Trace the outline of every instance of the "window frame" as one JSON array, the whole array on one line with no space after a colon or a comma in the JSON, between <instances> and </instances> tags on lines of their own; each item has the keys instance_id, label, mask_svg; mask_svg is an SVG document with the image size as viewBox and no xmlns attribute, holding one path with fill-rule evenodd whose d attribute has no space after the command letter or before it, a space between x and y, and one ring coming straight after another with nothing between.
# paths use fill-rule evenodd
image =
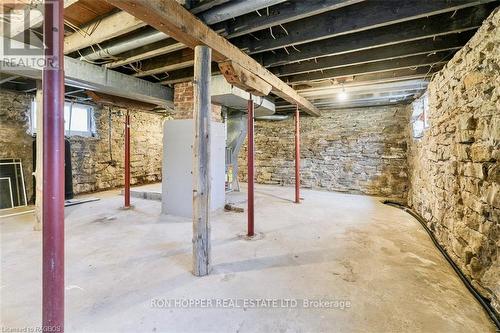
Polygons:
<instances>
[{"instance_id":1,"label":"window frame","mask_svg":"<svg viewBox=\"0 0 500 333\"><path fill-rule=\"evenodd\" d=\"M64 109L69 106L69 119L64 119L65 125L65 131L64 135L68 136L95 137L96 133L95 128L95 122L94 118L95 114L95 107L94 105L77 102L73 100L65 100L64 105ZM73 107L76 105L86 110L87 114L87 130L85 131L71 130L73 111ZM37 131L36 128L36 100L34 97L31 99L30 114L30 131L32 135L35 135ZM68 128L66 131L66 121L68 121Z\"/></svg>"}]
</instances>

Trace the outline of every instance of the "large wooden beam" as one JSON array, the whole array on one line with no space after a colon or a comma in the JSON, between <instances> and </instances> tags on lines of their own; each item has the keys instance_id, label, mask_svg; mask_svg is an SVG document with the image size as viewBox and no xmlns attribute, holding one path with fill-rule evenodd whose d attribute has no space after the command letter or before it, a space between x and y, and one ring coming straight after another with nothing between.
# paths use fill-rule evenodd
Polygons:
<instances>
[{"instance_id":1,"label":"large wooden beam","mask_svg":"<svg viewBox=\"0 0 500 333\"><path fill-rule=\"evenodd\" d=\"M82 32L76 32L66 37L64 41L64 53L68 54L78 50L130 32L146 25L143 21L125 12L118 12L104 18L98 23L91 23L81 28Z\"/></svg>"},{"instance_id":2,"label":"large wooden beam","mask_svg":"<svg viewBox=\"0 0 500 333\"><path fill-rule=\"evenodd\" d=\"M296 104L310 114L317 116L320 114L316 107L273 74L264 68L256 61L233 45L223 37L212 30L174 0L106 0L110 3L123 10L128 12L143 21L157 29L171 36L188 47L193 48L198 45L205 45L211 48L213 52L213 57L215 61L220 62L230 60L239 65L268 83L273 87L273 93L283 98L291 103Z\"/></svg>"},{"instance_id":3,"label":"large wooden beam","mask_svg":"<svg viewBox=\"0 0 500 333\"><path fill-rule=\"evenodd\" d=\"M193 152L193 275L198 276L209 275L211 262L210 229L210 166L211 162L210 147L211 136L210 125L211 101L210 85L211 79L211 49L205 46L195 46L194 95L194 108L193 113L195 125Z\"/></svg>"},{"instance_id":4,"label":"large wooden beam","mask_svg":"<svg viewBox=\"0 0 500 333\"><path fill-rule=\"evenodd\" d=\"M437 36L440 36L472 30L478 28L494 7L493 3L468 9L459 10L453 17L448 13L378 28L361 32L343 35L327 39L304 44L297 46L297 50L290 48L286 50L276 50L273 52L267 52L254 55L265 67L269 67L287 64L300 61L350 52L370 49L377 47L385 46Z\"/></svg>"},{"instance_id":5,"label":"large wooden beam","mask_svg":"<svg viewBox=\"0 0 500 333\"><path fill-rule=\"evenodd\" d=\"M452 12L459 9L477 5L483 3L490 2L495 0L456 0L452 1L446 0L423 1L419 0L406 0L404 1L370 1L346 7L333 11L284 24L282 29L278 29L272 34L268 31L263 31L253 36L246 36L233 41L234 45L252 54L328 38L348 33L352 33L416 19L447 12Z\"/></svg>"},{"instance_id":6,"label":"large wooden beam","mask_svg":"<svg viewBox=\"0 0 500 333\"><path fill-rule=\"evenodd\" d=\"M271 85L246 70L237 64L230 61L227 61L219 63L219 68L221 71L227 82L254 95L259 96L267 96L270 92L272 88Z\"/></svg>"}]
</instances>

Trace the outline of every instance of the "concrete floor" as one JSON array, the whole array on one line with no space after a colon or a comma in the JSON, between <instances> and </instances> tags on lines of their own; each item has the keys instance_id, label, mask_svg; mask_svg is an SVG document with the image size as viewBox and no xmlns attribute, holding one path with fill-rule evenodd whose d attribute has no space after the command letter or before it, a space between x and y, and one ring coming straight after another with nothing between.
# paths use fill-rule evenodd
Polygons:
<instances>
[{"instance_id":1,"label":"concrete floor","mask_svg":"<svg viewBox=\"0 0 500 333\"><path fill-rule=\"evenodd\" d=\"M304 202L300 205L292 204L293 188L256 186L256 229L263 233L263 239L251 241L242 240L237 235L245 231L246 213L218 212L212 219L213 272L209 277L197 278L191 274L191 243L192 225L189 219L160 215L160 202L133 198L134 210L119 210L122 200L117 191L99 193L100 201L66 208L66 332L495 332L494 326L433 245L417 221L402 211L382 204L373 197L303 190ZM33 214L0 219L1 241L1 327L40 327L41 317L41 233L32 231ZM279 300L296 299L297 307L237 307L187 308L152 307L152 300L190 299L243 303L262 298ZM344 300L348 308L340 309L342 303L331 302L332 308L304 308L302 300Z\"/></svg>"}]
</instances>

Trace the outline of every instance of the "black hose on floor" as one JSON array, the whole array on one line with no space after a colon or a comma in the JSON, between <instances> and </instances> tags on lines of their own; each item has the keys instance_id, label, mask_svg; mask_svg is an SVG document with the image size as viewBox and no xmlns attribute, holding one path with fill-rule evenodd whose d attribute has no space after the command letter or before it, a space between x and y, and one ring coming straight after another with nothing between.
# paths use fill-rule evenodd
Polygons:
<instances>
[{"instance_id":1,"label":"black hose on floor","mask_svg":"<svg viewBox=\"0 0 500 333\"><path fill-rule=\"evenodd\" d=\"M428 227L424 219L418 214L408 207L403 205L400 203L388 200L384 200L383 203L391 206L399 208L405 211L411 215L420 223L427 233L436 247L441 253L451 266L466 287L470 292L476 299L484 309L495 324L497 328L497 332L500 332L500 320L491 305L490 302L481 295L479 293L474 287L461 270L455 263L448 254L445 249L441 246L437 240L434 235Z\"/></svg>"}]
</instances>

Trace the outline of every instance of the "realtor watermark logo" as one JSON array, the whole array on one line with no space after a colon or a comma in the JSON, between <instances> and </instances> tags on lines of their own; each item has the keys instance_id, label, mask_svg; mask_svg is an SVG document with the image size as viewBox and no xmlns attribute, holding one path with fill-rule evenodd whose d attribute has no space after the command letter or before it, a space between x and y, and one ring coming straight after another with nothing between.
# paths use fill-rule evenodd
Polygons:
<instances>
[{"instance_id":1,"label":"realtor watermark logo","mask_svg":"<svg viewBox=\"0 0 500 333\"><path fill-rule=\"evenodd\" d=\"M45 48L43 41L42 26L43 23L45 4L50 11L51 6L56 6L58 2L47 0L32 0L28 2L14 1L0 3L1 34L2 38L0 54L0 69L8 70L11 69L22 70L24 69L29 70L47 68L53 67L53 61L50 54L44 56Z\"/></svg>"},{"instance_id":2,"label":"realtor watermark logo","mask_svg":"<svg viewBox=\"0 0 500 333\"><path fill-rule=\"evenodd\" d=\"M350 300L341 298L337 299L305 299L283 298L191 298L181 298L177 299L161 298L153 298L150 305L152 308L165 309L180 309L203 308L226 309L238 308L245 309L286 309L290 308L311 309L322 309L345 310L349 309L352 305Z\"/></svg>"}]
</instances>

